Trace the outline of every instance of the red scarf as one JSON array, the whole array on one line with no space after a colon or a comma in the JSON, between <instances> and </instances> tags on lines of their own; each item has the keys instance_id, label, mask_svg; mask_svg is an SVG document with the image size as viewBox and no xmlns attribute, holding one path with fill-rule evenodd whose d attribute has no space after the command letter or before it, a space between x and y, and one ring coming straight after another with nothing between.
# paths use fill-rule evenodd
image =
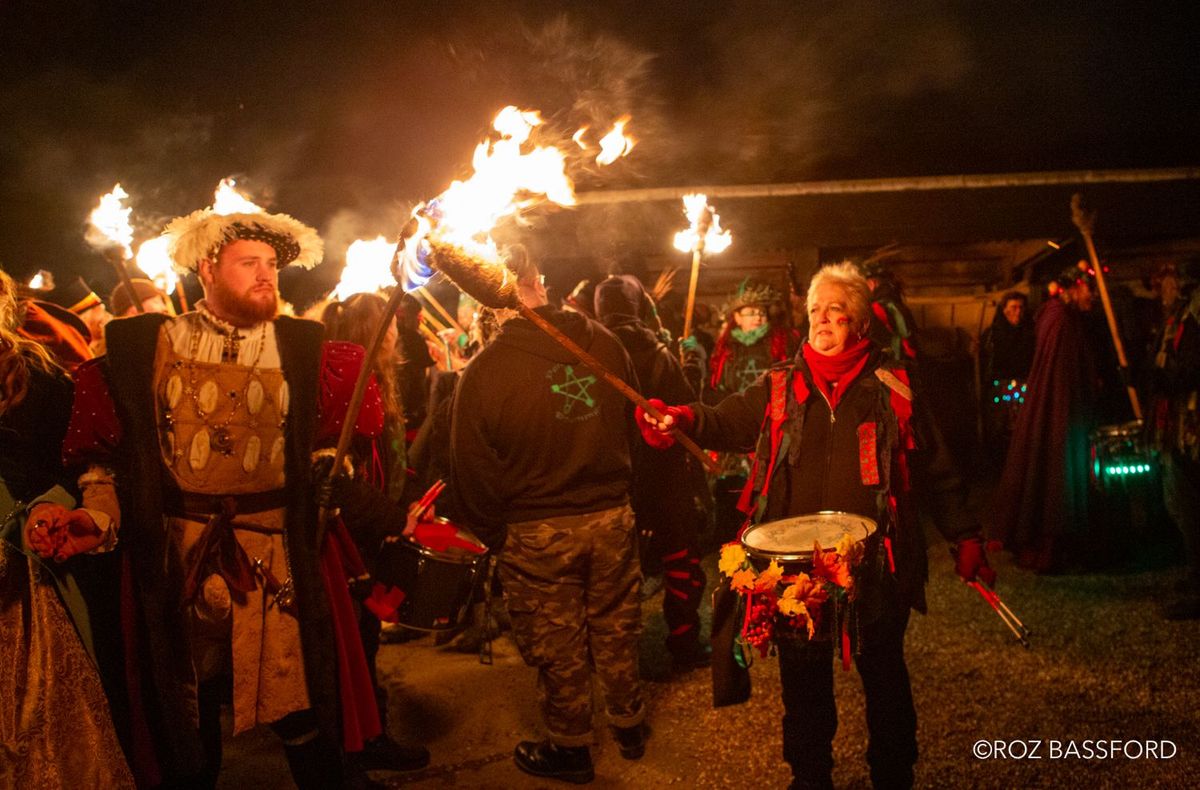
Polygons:
<instances>
[{"instance_id":1,"label":"red scarf","mask_svg":"<svg viewBox=\"0 0 1200 790\"><path fill-rule=\"evenodd\" d=\"M872 345L869 338L864 337L838 354L832 355L821 354L806 342L802 348L803 356L812 374L814 382L827 399L832 410L836 408L841 396L862 371L867 361Z\"/></svg>"}]
</instances>

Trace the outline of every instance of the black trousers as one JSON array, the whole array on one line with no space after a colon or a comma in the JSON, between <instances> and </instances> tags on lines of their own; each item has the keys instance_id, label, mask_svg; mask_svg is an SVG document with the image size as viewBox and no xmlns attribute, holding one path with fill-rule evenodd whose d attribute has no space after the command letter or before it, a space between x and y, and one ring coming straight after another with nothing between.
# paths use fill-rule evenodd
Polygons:
<instances>
[{"instance_id":1,"label":"black trousers","mask_svg":"<svg viewBox=\"0 0 1200 790\"><path fill-rule=\"evenodd\" d=\"M869 739L867 759L873 784L876 788L905 788L913 786L913 767L917 759L916 716L902 645L910 611L897 605L874 622L861 629L860 653L855 658L855 665L863 683ZM832 788L832 742L838 725L834 691L834 641L780 641L779 654L784 708L783 727L784 759L791 765L796 787Z\"/></svg>"}]
</instances>

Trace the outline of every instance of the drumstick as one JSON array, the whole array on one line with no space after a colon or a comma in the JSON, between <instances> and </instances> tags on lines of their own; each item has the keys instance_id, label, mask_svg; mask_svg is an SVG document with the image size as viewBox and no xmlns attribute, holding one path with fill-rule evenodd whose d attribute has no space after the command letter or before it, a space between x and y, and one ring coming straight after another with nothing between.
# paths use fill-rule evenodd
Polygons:
<instances>
[{"instance_id":1,"label":"drumstick","mask_svg":"<svg viewBox=\"0 0 1200 790\"><path fill-rule=\"evenodd\" d=\"M1028 636L1031 632L1023 623L1002 600L996 591L992 590L980 585L979 592L987 598L989 602L999 606L1010 621L1014 623L1017 627L1024 635Z\"/></svg>"},{"instance_id":2,"label":"drumstick","mask_svg":"<svg viewBox=\"0 0 1200 790\"><path fill-rule=\"evenodd\" d=\"M1003 601L995 591L989 591L995 601L1024 634L1028 636L1031 632Z\"/></svg>"},{"instance_id":3,"label":"drumstick","mask_svg":"<svg viewBox=\"0 0 1200 790\"><path fill-rule=\"evenodd\" d=\"M993 600L980 582L968 582L968 585L974 588L980 595L991 607L1023 646L1029 648L1029 642L1025 634L1015 626L997 604L998 599Z\"/></svg>"},{"instance_id":4,"label":"drumstick","mask_svg":"<svg viewBox=\"0 0 1200 790\"><path fill-rule=\"evenodd\" d=\"M431 508L446 486L444 480L438 479L433 484L417 502L411 507L410 511L414 516L418 520Z\"/></svg>"}]
</instances>

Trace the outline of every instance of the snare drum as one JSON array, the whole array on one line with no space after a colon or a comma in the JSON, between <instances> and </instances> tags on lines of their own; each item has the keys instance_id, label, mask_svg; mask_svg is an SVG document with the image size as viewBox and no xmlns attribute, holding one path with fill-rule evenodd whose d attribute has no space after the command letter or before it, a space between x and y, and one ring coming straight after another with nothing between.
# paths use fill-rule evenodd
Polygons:
<instances>
[{"instance_id":1,"label":"snare drum","mask_svg":"<svg viewBox=\"0 0 1200 790\"><path fill-rule=\"evenodd\" d=\"M462 621L470 605L475 588L482 578L487 564L487 548L470 531L445 519L440 518L432 522L450 530L446 546L433 547L423 544L415 535L384 540L373 577L377 583L403 591L405 596L397 611L397 623L408 628L423 631L444 631L456 628Z\"/></svg>"},{"instance_id":2,"label":"snare drum","mask_svg":"<svg viewBox=\"0 0 1200 790\"><path fill-rule=\"evenodd\" d=\"M1124 424L1100 426L1091 433L1092 482L1103 487L1108 487L1117 483L1147 478L1156 471L1154 456L1147 445L1142 421L1136 420Z\"/></svg>"},{"instance_id":3,"label":"snare drum","mask_svg":"<svg viewBox=\"0 0 1200 790\"><path fill-rule=\"evenodd\" d=\"M808 514L750 526L742 534L740 542L753 563L760 571L775 559L789 574L811 569L814 544L819 544L823 550L831 550L847 534L856 542L863 543L877 531L877 525L874 520L855 514L837 511L823 511L813 514Z\"/></svg>"}]
</instances>

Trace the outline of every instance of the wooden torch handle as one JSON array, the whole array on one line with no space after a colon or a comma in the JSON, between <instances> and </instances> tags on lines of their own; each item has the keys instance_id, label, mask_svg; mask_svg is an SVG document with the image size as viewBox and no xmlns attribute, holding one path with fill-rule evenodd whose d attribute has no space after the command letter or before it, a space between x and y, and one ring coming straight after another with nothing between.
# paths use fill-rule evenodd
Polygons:
<instances>
[{"instance_id":1,"label":"wooden torch handle","mask_svg":"<svg viewBox=\"0 0 1200 790\"><path fill-rule=\"evenodd\" d=\"M579 358L581 362L615 388L619 393L638 406L656 420L662 420L664 416L640 394L619 377L614 374L601 362L583 349L560 330L523 302L519 308L521 315L532 322L570 352ZM719 470L714 460L689 437L676 429L672 434L678 442L702 463L707 470L714 473Z\"/></svg>"},{"instance_id":2,"label":"wooden torch handle","mask_svg":"<svg viewBox=\"0 0 1200 790\"><path fill-rule=\"evenodd\" d=\"M1094 219L1090 212L1085 212L1082 205L1082 197L1078 193L1072 197L1072 217L1085 243L1091 265L1094 271L1100 296L1117 357L1118 364L1126 384L1127 393L1135 419L1141 421L1143 416L1138 396L1129 376L1129 365L1107 288L1102 266L1098 258L1092 234L1092 226Z\"/></svg>"}]
</instances>

